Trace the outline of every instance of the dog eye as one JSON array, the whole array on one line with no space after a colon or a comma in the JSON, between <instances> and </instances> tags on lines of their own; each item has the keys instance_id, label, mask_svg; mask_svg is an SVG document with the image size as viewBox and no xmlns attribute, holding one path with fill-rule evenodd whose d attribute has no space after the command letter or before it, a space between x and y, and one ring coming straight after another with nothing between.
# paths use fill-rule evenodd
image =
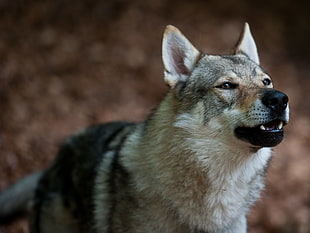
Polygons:
<instances>
[{"instance_id":1,"label":"dog eye","mask_svg":"<svg viewBox=\"0 0 310 233\"><path fill-rule=\"evenodd\" d=\"M271 80L267 78L263 80L263 84L266 86L269 86L271 84Z\"/></svg>"},{"instance_id":2,"label":"dog eye","mask_svg":"<svg viewBox=\"0 0 310 233\"><path fill-rule=\"evenodd\" d=\"M225 82L220 85L216 86L216 88L225 89L234 89L238 87L238 84L233 83L229 82Z\"/></svg>"}]
</instances>

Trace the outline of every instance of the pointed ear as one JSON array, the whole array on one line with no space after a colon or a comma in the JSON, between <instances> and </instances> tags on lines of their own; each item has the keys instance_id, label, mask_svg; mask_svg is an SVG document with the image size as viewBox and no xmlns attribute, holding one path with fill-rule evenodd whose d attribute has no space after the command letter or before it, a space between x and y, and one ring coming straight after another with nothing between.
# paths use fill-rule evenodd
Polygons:
<instances>
[{"instance_id":1,"label":"pointed ear","mask_svg":"<svg viewBox=\"0 0 310 233\"><path fill-rule=\"evenodd\" d=\"M243 31L240 36L238 43L235 50L235 54L244 54L246 55L252 60L258 64L260 63L256 45L250 30L248 23L245 23Z\"/></svg>"},{"instance_id":2,"label":"pointed ear","mask_svg":"<svg viewBox=\"0 0 310 233\"><path fill-rule=\"evenodd\" d=\"M186 79L193 69L195 64L199 57L200 53L189 41L175 26L168 25L165 30L163 38L162 51L162 56L165 70L164 75L165 73L165 81L171 88L175 87L178 82Z\"/></svg>"}]
</instances>

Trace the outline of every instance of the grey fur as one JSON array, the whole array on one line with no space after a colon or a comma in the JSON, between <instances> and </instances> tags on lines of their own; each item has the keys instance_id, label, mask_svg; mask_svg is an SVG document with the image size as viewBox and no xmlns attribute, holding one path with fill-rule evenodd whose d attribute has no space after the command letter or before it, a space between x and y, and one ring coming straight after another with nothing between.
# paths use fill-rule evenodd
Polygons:
<instances>
[{"instance_id":1,"label":"grey fur","mask_svg":"<svg viewBox=\"0 0 310 233\"><path fill-rule=\"evenodd\" d=\"M29 175L20 180L21 181L11 186L4 192L0 194L0 221L3 222L8 221L13 218L17 215L26 213L30 207L31 201L34 197L34 190L36 189L38 181L42 175L42 171L40 171Z\"/></svg>"},{"instance_id":2,"label":"grey fur","mask_svg":"<svg viewBox=\"0 0 310 233\"><path fill-rule=\"evenodd\" d=\"M271 156L271 147L279 143L283 135L282 126L288 122L287 95L272 89L270 78L258 64L259 60L254 41L246 24L235 54L227 56L214 56L201 54L174 26L168 26L164 35L163 46L163 58L165 69L165 80L171 89L158 107L145 122L137 123L119 122L93 126L67 139L61 147L55 160L42 176L35 191L32 219L30 228L32 233L47 233L51 232L66 233L80 232L103 233L245 233L247 229L246 216L249 209L255 202L264 186L264 175ZM10 188L0 199L10 202ZM38 182L34 179L32 187Z\"/></svg>"}]
</instances>

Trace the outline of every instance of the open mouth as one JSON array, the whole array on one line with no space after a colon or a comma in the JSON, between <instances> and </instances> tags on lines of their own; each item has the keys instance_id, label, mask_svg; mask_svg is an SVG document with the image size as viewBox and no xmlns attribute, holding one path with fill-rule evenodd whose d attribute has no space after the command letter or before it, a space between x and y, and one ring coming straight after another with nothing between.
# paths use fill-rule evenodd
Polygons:
<instances>
[{"instance_id":1,"label":"open mouth","mask_svg":"<svg viewBox=\"0 0 310 233\"><path fill-rule=\"evenodd\" d=\"M272 131L283 130L283 125L284 125L283 121L279 120L275 120L270 122L269 122L265 124L263 124L259 126L260 130L265 131Z\"/></svg>"},{"instance_id":2,"label":"open mouth","mask_svg":"<svg viewBox=\"0 0 310 233\"><path fill-rule=\"evenodd\" d=\"M239 127L235 129L235 133L236 137L242 140L250 142L253 145L263 147L272 147L278 145L283 139L284 134L283 129L284 124L286 123L281 120L277 119L267 123L259 125L255 127Z\"/></svg>"}]
</instances>

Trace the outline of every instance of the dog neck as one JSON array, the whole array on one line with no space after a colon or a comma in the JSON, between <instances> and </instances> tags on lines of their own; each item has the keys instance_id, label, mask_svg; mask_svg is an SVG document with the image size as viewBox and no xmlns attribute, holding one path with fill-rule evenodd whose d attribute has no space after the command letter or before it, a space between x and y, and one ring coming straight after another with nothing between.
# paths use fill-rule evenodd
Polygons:
<instances>
[{"instance_id":1,"label":"dog neck","mask_svg":"<svg viewBox=\"0 0 310 233\"><path fill-rule=\"evenodd\" d=\"M221 135L214 135L214 131L208 132L199 124L200 120L185 114L181 115L176 113L172 96L167 96L148 121L138 127L137 132L129 137L125 147L123 159L126 165L127 155L130 163L130 168L138 181L138 189L142 192L147 192L147 195L163 199L170 207L175 208L183 222L194 222L194 227L205 228L204 222L214 223L214 229L233 218L235 209L248 208L243 206L245 202L249 203L257 197L259 192L254 191L250 196L250 190L263 188L261 187L252 187L253 180L262 178L271 154L270 148L262 148L254 153L248 145L228 142L227 138L221 139ZM209 211L203 211L206 207Z\"/></svg>"}]
</instances>

